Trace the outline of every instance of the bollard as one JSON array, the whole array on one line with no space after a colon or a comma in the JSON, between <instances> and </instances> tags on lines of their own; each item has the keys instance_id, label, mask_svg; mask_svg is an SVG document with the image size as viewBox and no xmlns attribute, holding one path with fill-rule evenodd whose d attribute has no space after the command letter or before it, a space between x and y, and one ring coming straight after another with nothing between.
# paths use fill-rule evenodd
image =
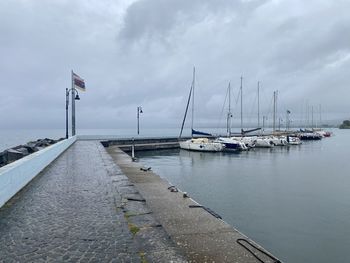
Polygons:
<instances>
[{"instance_id":1,"label":"bollard","mask_svg":"<svg viewBox=\"0 0 350 263\"><path fill-rule=\"evenodd\" d=\"M132 160L135 161L135 151L134 138L132 138L132 147L131 145L132 151Z\"/></svg>"}]
</instances>

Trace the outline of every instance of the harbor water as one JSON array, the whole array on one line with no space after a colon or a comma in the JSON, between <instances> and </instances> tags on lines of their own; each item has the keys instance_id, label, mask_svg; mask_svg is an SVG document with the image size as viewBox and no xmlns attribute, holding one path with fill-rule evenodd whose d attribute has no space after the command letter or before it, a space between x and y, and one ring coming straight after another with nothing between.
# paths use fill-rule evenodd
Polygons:
<instances>
[{"instance_id":1,"label":"harbor water","mask_svg":"<svg viewBox=\"0 0 350 263\"><path fill-rule=\"evenodd\" d=\"M210 208L222 216L224 220L263 246L285 262L349 262L348 252L350 245L350 154L350 132L346 130L334 130L334 136L320 141L311 141L299 146L277 147L270 149L255 149L248 152L234 153L217 153L191 152L183 150L172 150L141 152L137 153L140 162L144 164L182 190L188 192L190 196L203 205Z\"/></svg>"}]
</instances>

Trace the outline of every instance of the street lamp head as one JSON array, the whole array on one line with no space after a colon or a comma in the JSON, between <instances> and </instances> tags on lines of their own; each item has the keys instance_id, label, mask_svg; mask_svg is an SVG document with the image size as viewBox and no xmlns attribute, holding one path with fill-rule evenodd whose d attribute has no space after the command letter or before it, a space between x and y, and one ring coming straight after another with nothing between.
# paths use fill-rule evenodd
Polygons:
<instances>
[{"instance_id":1,"label":"street lamp head","mask_svg":"<svg viewBox=\"0 0 350 263\"><path fill-rule=\"evenodd\" d=\"M76 94L75 99L76 100L80 100L79 94Z\"/></svg>"},{"instance_id":2,"label":"street lamp head","mask_svg":"<svg viewBox=\"0 0 350 263\"><path fill-rule=\"evenodd\" d=\"M139 112L142 113L143 113L142 108L143 107L139 106Z\"/></svg>"}]
</instances>

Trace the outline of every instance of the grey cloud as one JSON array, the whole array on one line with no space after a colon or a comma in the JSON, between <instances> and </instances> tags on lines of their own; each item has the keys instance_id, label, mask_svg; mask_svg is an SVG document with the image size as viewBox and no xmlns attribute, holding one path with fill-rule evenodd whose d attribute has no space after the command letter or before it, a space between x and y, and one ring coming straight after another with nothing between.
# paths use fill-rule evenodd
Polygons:
<instances>
[{"instance_id":1,"label":"grey cloud","mask_svg":"<svg viewBox=\"0 0 350 263\"><path fill-rule=\"evenodd\" d=\"M350 51L349 42L350 44L350 35L346 33L350 31L349 21L344 21L329 25L326 27L321 23L308 28L305 30L298 30L298 35L292 33L290 37L280 42L275 45L276 51L269 59L270 64L275 66L277 72L286 72L307 70L312 70L332 61L337 54ZM302 28L306 23L306 21L299 21L300 26L296 28ZM322 27L318 30L314 30L319 27Z\"/></svg>"},{"instance_id":2,"label":"grey cloud","mask_svg":"<svg viewBox=\"0 0 350 263\"><path fill-rule=\"evenodd\" d=\"M124 22L124 27L120 34L121 39L125 39L132 42L136 42L146 38L150 40L154 39L163 40L167 40L168 34L175 28L180 28L185 31L188 26L202 22L212 16L225 16L234 17L239 15L248 19L247 15L253 10L267 1L229 1L221 0L217 1L203 0L195 0L191 1L185 0L170 0L166 1L158 0L141 0L132 4L128 9Z\"/></svg>"},{"instance_id":3,"label":"grey cloud","mask_svg":"<svg viewBox=\"0 0 350 263\"><path fill-rule=\"evenodd\" d=\"M350 113L346 98L349 94L348 84L349 60L349 20L347 12L350 7L349 1L298 1L294 0L276 1L143 0L103 1L23 1L0 1L0 72L0 118L4 126L36 125L61 127L64 122L64 89L70 86L70 69L74 70L87 80L87 92L82 94L77 106L79 128L134 126L136 106L144 106L143 125L151 127L166 125L176 127L180 125L192 77L193 64L197 69L196 104L196 120L203 125L217 123L225 96L227 84L231 81L234 95L238 94L240 75L244 75L244 111L247 118L254 118L256 106L256 84L259 79L262 83L262 111L266 114L271 112L271 99L273 90L280 90L280 111L290 108L294 114L301 111L302 105L307 99L310 104L321 105L335 116L343 117ZM239 105L234 102L235 117L239 111ZM8 111L15 117L7 116Z\"/></svg>"}]
</instances>

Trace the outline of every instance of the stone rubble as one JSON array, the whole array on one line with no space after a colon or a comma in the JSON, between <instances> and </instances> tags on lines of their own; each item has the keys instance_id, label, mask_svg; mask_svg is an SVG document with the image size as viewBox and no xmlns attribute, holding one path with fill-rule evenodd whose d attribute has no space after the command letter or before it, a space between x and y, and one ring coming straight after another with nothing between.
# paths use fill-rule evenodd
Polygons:
<instances>
[{"instance_id":1,"label":"stone rubble","mask_svg":"<svg viewBox=\"0 0 350 263\"><path fill-rule=\"evenodd\" d=\"M0 167L4 166L15 161L20 159L30 154L40 150L46 147L56 143L64 139L65 138L61 138L57 140L46 138L44 139L39 139L35 141L31 141L23 145L19 145L5 150L2 152L0 152Z\"/></svg>"}]
</instances>

